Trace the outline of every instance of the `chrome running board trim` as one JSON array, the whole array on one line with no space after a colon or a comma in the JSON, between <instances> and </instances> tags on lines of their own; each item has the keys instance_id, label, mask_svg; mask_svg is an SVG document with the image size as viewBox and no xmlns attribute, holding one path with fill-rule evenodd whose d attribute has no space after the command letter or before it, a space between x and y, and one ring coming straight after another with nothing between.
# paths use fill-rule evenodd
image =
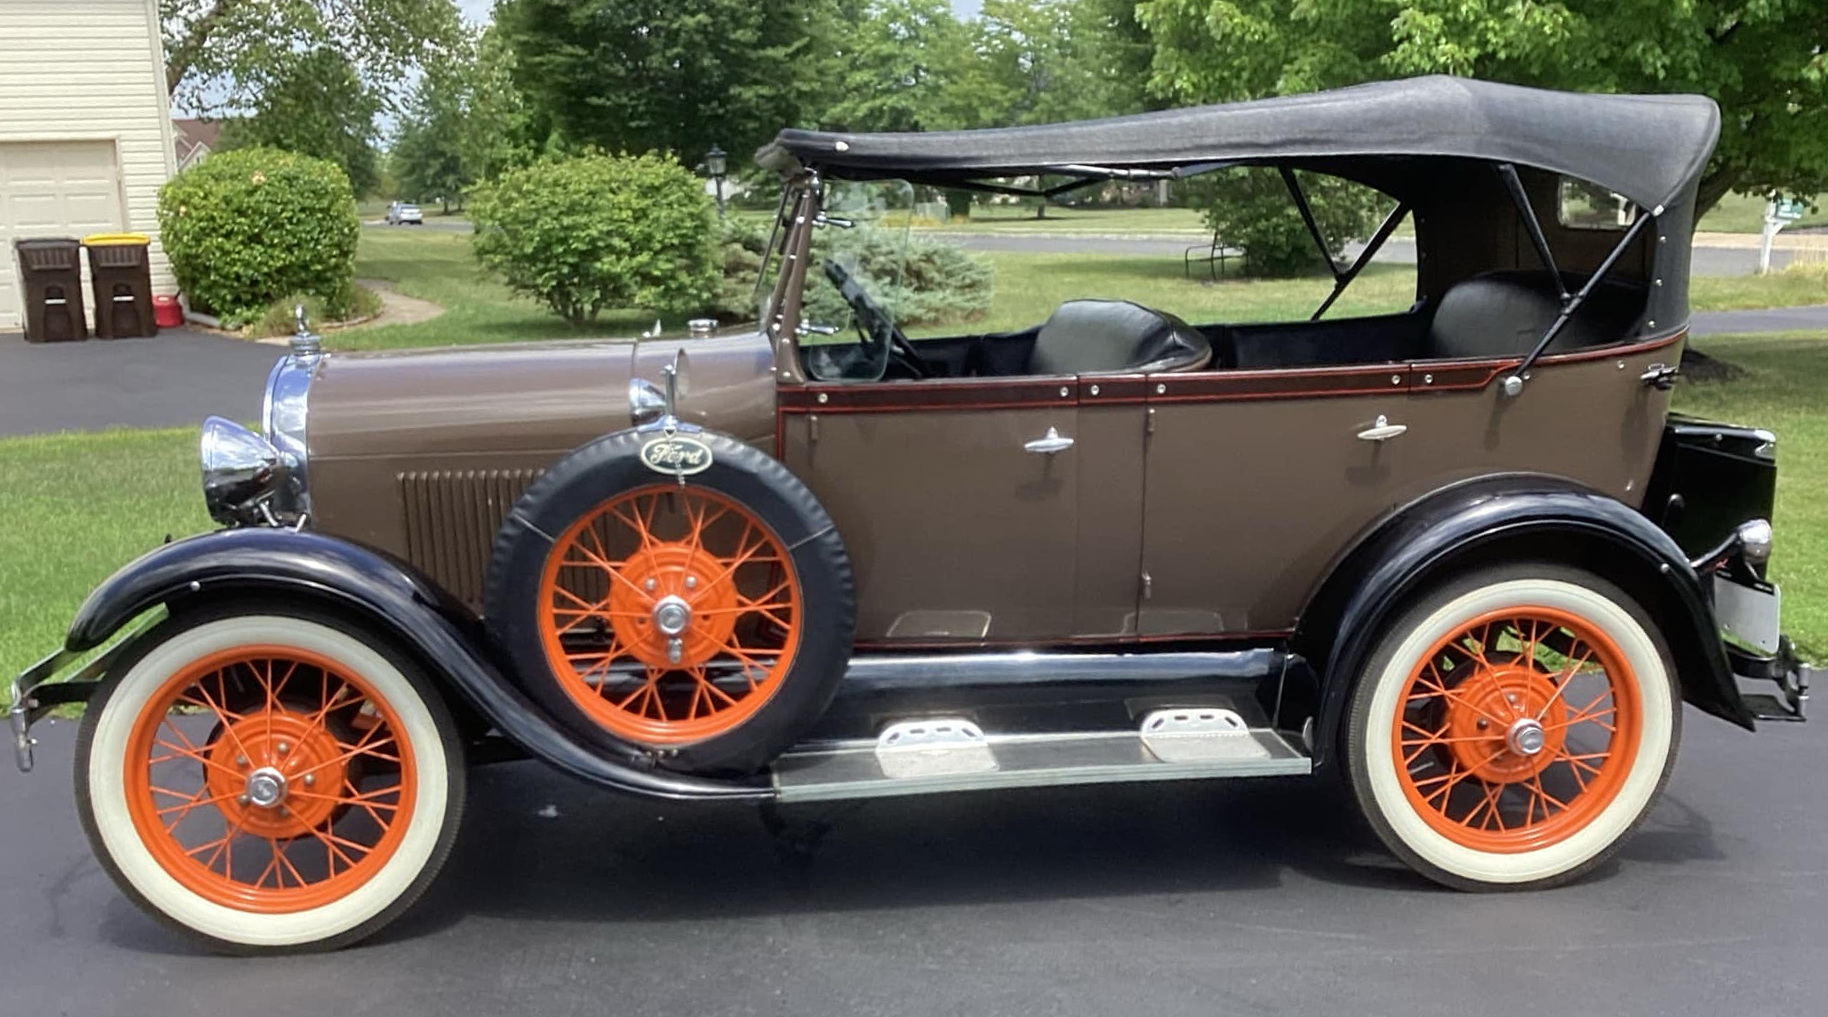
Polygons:
<instances>
[{"instance_id":1,"label":"chrome running board trim","mask_svg":"<svg viewBox=\"0 0 1828 1017\"><path fill-rule=\"evenodd\" d=\"M1231 651L1135 653L1081 653L1040 651L859 655L852 658L842 686L882 689L952 685L987 685L1036 684L1080 680L1123 681L1167 681L1208 677L1229 678L1262 678L1279 672L1284 654L1268 647Z\"/></svg>"}]
</instances>

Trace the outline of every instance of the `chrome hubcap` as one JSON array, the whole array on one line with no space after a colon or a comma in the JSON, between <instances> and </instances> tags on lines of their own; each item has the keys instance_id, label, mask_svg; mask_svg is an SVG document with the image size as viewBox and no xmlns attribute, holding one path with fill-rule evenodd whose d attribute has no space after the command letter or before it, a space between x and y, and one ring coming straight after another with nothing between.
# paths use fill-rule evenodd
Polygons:
<instances>
[{"instance_id":1,"label":"chrome hubcap","mask_svg":"<svg viewBox=\"0 0 1828 1017\"><path fill-rule=\"evenodd\" d=\"M283 801L287 792L287 784L285 776L273 767L261 767L250 774L246 781L245 796L249 804L263 808L274 808Z\"/></svg>"},{"instance_id":2,"label":"chrome hubcap","mask_svg":"<svg viewBox=\"0 0 1828 1017\"><path fill-rule=\"evenodd\" d=\"M1534 756L1545 748L1546 736L1542 723L1532 718L1525 718L1515 721L1506 732L1506 744L1511 752L1520 756Z\"/></svg>"},{"instance_id":3,"label":"chrome hubcap","mask_svg":"<svg viewBox=\"0 0 1828 1017\"><path fill-rule=\"evenodd\" d=\"M675 595L668 595L656 603L653 612L653 620L656 627L660 632L668 636L677 636L684 632L691 620L691 608L685 600Z\"/></svg>"}]
</instances>

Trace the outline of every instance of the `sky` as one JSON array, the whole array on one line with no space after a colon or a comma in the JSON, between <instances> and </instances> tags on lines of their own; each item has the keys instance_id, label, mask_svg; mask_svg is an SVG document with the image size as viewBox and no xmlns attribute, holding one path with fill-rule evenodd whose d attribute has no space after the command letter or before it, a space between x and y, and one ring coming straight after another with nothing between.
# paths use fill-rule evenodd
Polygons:
<instances>
[{"instance_id":1,"label":"sky","mask_svg":"<svg viewBox=\"0 0 1828 1017\"><path fill-rule=\"evenodd\" d=\"M468 22L479 25L487 23L496 0L456 0ZM975 15L980 8L981 0L950 0L954 13L961 17L970 17Z\"/></svg>"}]
</instances>

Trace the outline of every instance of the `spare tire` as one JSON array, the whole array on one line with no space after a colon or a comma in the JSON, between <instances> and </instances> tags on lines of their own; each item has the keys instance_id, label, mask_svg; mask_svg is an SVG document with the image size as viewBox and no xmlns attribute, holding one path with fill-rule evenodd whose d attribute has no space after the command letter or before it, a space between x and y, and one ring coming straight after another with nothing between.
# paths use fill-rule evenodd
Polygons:
<instances>
[{"instance_id":1,"label":"spare tire","mask_svg":"<svg viewBox=\"0 0 1828 1017\"><path fill-rule=\"evenodd\" d=\"M715 432L684 432L669 439L653 429L607 435L566 455L523 493L497 534L482 599L486 626L510 658L524 689L569 728L596 744L645 751L666 767L694 772L756 770L789 746L826 707L850 660L855 611L851 566L833 522L811 492L779 462L749 445Z\"/></svg>"}]
</instances>

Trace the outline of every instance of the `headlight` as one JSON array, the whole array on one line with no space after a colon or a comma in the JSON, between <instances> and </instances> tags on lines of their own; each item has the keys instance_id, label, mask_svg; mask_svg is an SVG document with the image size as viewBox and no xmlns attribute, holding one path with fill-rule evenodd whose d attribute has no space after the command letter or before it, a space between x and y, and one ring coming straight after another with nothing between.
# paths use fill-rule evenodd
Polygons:
<instances>
[{"instance_id":1,"label":"headlight","mask_svg":"<svg viewBox=\"0 0 1828 1017\"><path fill-rule=\"evenodd\" d=\"M212 518L226 525L275 524L279 521L271 504L284 479L282 453L264 438L228 420L211 415L203 424L200 447L205 502Z\"/></svg>"}]
</instances>

